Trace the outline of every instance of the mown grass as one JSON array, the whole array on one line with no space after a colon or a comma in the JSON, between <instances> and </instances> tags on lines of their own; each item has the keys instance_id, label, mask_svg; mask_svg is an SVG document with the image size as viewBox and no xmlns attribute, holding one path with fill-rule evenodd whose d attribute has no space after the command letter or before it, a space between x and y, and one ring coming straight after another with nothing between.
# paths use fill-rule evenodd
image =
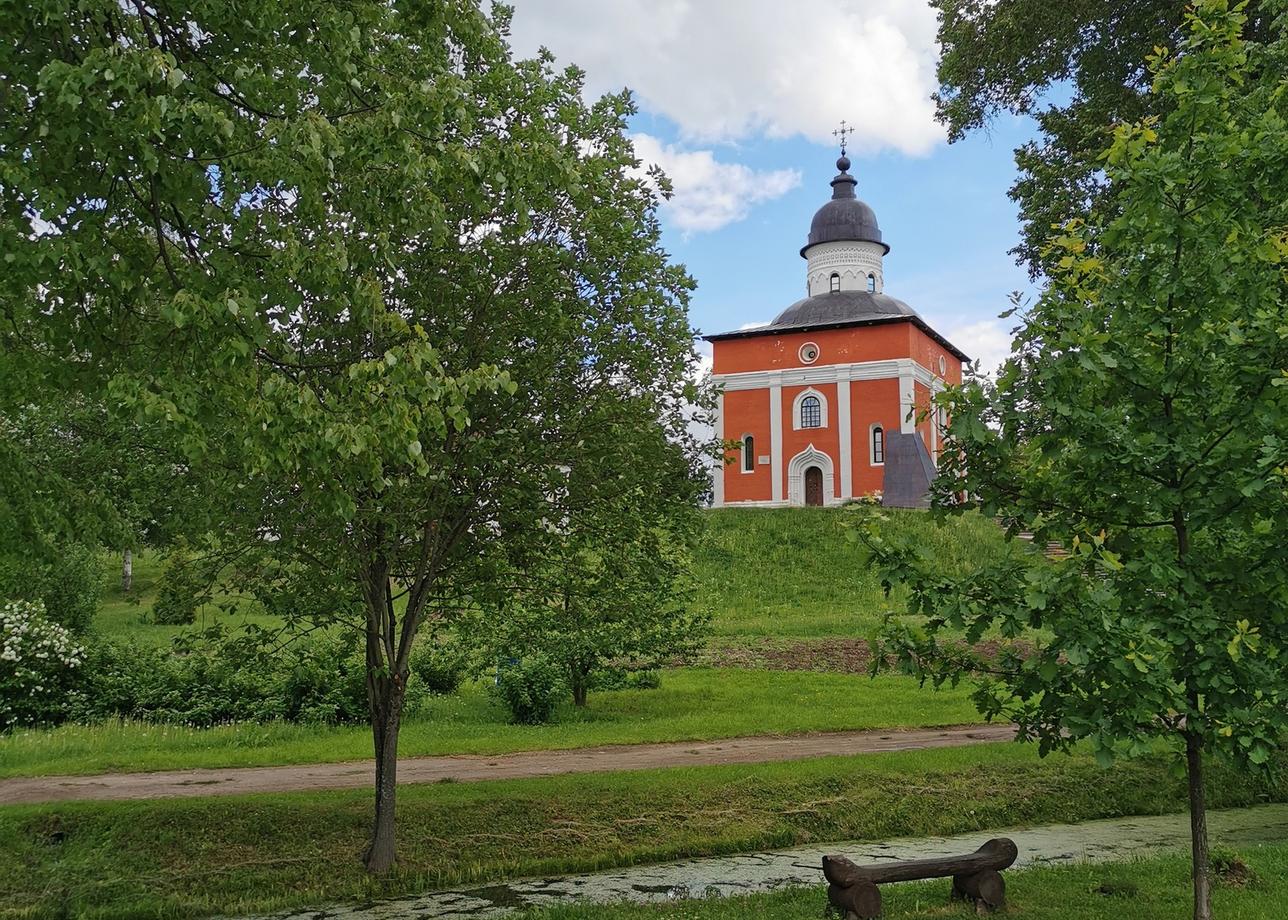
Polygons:
<instances>
[{"instance_id":1,"label":"mown grass","mask_svg":"<svg viewBox=\"0 0 1288 920\"><path fill-rule=\"evenodd\" d=\"M1172 920L1189 916L1191 908L1190 863L1182 854L1169 854L1117 863L1038 868L1007 873L1008 916L1033 920ZM798 888L734 898L692 900L669 904L605 906L567 906L529 913L531 920L796 920L818 920L826 901L825 888ZM1281 920L1288 911L1288 842L1244 847L1239 855L1255 874L1251 884L1217 884L1214 891L1214 914L1224 920ZM948 883L942 881L882 886L883 916L889 920L947 920L977 916L972 905L948 902Z\"/></svg>"},{"instance_id":2,"label":"mown grass","mask_svg":"<svg viewBox=\"0 0 1288 920\"><path fill-rule=\"evenodd\" d=\"M708 533L695 561L699 603L713 612L713 632L718 636L865 637L888 609L899 609L902 595L885 598L875 572L863 562L858 546L846 538L847 525L866 509L718 509L708 513ZM913 534L953 571L967 570L1009 551L996 522L975 513L937 523L927 512L892 510L884 512L891 532Z\"/></svg>"},{"instance_id":3,"label":"mown grass","mask_svg":"<svg viewBox=\"0 0 1288 920\"><path fill-rule=\"evenodd\" d=\"M513 751L858 729L950 725L982 721L964 689L920 693L911 677L888 675L877 678L830 673L691 668L664 671L659 689L593 692L584 711L564 702L549 725L509 725L505 709L491 697L484 684L472 684L455 695L432 698L426 709L410 716L401 731L401 756L455 753L501 753ZM370 729L362 725L240 724L203 729L132 722L95 725L66 725L50 730L21 730L0 738L0 776L39 775L308 763L366 759L372 757Z\"/></svg>"},{"instance_id":4,"label":"mown grass","mask_svg":"<svg viewBox=\"0 0 1288 920\"><path fill-rule=\"evenodd\" d=\"M94 621L95 632L105 638L116 640L129 639L152 645L168 645L179 635L220 625L228 629L236 629L248 623L271 628L280 625L281 619L262 613L252 602L236 601L230 613L222 608L231 598L226 595L217 595L214 603L204 605L198 609L192 625L161 625L150 622L150 612L161 570L161 557L151 550L134 553L132 590L128 594L121 589L119 555L104 556L103 589L98 611Z\"/></svg>"},{"instance_id":5,"label":"mown grass","mask_svg":"<svg viewBox=\"0 0 1288 920\"><path fill-rule=\"evenodd\" d=\"M768 764L553 777L514 781L403 787L398 798L400 864L394 873L377 881L367 877L358 862L370 825L371 794L357 791L6 807L0 817L0 918L171 918L246 913L410 893L475 881L586 871L691 856L746 852L815 842L961 833L1009 826L1177 811L1187 801L1182 779L1157 760L1138 760L1102 772L1086 754L1038 759L1030 747L998 745ZM1214 766L1210 786L1213 807L1245 805L1277 797L1279 792Z\"/></svg>"}]
</instances>

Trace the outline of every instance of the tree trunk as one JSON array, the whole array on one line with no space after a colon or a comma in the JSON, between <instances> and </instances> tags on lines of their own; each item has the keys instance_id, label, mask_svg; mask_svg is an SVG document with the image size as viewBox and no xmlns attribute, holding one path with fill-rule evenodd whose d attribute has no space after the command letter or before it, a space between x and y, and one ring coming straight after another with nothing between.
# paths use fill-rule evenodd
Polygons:
<instances>
[{"instance_id":1,"label":"tree trunk","mask_svg":"<svg viewBox=\"0 0 1288 920\"><path fill-rule=\"evenodd\" d=\"M1186 731L1185 736L1192 844L1192 870L1194 901L1193 920L1211 920L1211 885L1202 762L1202 740L1197 733Z\"/></svg>"},{"instance_id":2,"label":"tree trunk","mask_svg":"<svg viewBox=\"0 0 1288 920\"><path fill-rule=\"evenodd\" d=\"M372 838L364 860L367 871L374 873L382 873L392 869L396 858L395 835L395 811L397 780L397 750L406 675L376 678L374 687L369 688L373 693L372 724L376 766L375 789L375 809Z\"/></svg>"},{"instance_id":3,"label":"tree trunk","mask_svg":"<svg viewBox=\"0 0 1288 920\"><path fill-rule=\"evenodd\" d=\"M122 591L127 594L132 591L132 550L128 547L123 550L122 560L121 583Z\"/></svg>"},{"instance_id":4,"label":"tree trunk","mask_svg":"<svg viewBox=\"0 0 1288 920\"><path fill-rule=\"evenodd\" d=\"M585 707L587 703L588 690L585 679L579 679L573 682L572 690L573 700L576 707Z\"/></svg>"}]
</instances>

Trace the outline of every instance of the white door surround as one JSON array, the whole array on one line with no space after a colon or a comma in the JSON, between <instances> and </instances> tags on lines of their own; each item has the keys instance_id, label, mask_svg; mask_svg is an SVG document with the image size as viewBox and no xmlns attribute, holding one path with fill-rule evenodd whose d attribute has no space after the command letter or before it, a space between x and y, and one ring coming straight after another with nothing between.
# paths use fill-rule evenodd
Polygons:
<instances>
[{"instance_id":1,"label":"white door surround","mask_svg":"<svg viewBox=\"0 0 1288 920\"><path fill-rule=\"evenodd\" d=\"M805 470L815 465L822 471L824 507L838 503L835 488L833 461L829 455L819 450L811 443L807 448L796 455L789 462L787 470L788 504L794 506L805 506Z\"/></svg>"}]
</instances>

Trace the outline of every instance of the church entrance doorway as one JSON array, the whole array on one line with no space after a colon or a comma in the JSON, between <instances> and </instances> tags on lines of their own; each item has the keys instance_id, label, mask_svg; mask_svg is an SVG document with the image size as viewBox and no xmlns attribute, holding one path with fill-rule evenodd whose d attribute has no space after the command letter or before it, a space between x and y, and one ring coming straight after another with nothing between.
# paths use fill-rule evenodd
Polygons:
<instances>
[{"instance_id":1,"label":"church entrance doorway","mask_svg":"<svg viewBox=\"0 0 1288 920\"><path fill-rule=\"evenodd\" d=\"M815 465L805 469L804 478L805 504L809 506L822 507L824 503L823 496L823 478L821 469Z\"/></svg>"}]
</instances>

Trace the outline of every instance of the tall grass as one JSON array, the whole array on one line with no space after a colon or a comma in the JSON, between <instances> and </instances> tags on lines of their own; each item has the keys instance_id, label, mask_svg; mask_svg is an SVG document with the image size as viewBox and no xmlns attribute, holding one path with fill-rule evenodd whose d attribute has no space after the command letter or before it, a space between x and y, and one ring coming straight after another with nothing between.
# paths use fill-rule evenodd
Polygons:
<instances>
[{"instance_id":1,"label":"tall grass","mask_svg":"<svg viewBox=\"0 0 1288 920\"><path fill-rule=\"evenodd\" d=\"M868 509L720 509L709 512L707 537L695 561L699 585L699 601L714 612L713 631L722 636L865 637L887 609L899 609L904 598L897 592L887 600L875 572L864 563L859 547L845 537L848 526ZM914 536L952 571L967 571L1009 552L1001 531L994 521L974 513L938 522L927 512L892 509L885 512L891 533Z\"/></svg>"}]
</instances>

